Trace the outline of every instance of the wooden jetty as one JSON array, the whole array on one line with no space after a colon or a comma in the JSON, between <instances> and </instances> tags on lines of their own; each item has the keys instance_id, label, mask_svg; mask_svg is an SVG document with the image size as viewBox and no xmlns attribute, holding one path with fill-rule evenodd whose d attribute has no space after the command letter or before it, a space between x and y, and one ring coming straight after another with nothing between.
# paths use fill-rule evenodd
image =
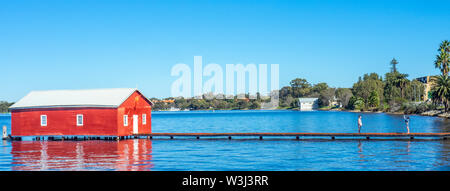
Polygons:
<instances>
[{"instance_id":1,"label":"wooden jetty","mask_svg":"<svg viewBox=\"0 0 450 191\"><path fill-rule=\"evenodd\" d=\"M195 137L196 139L200 139L200 137L225 137L232 140L232 137L255 137L261 139L265 137L292 137L298 139L301 137L308 137L312 138L319 137L327 137L333 139L340 137L341 138L363 138L370 139L371 137L388 138L394 138L392 137L401 138L405 138L414 139L415 137L422 138L440 138L445 139L450 138L450 133L153 133L149 134L143 134L137 135L148 137L151 139L155 137L169 137L171 140L175 137Z\"/></svg>"},{"instance_id":2,"label":"wooden jetty","mask_svg":"<svg viewBox=\"0 0 450 191\"><path fill-rule=\"evenodd\" d=\"M331 139L333 140L337 138L352 139L360 139L383 138L395 138L406 139L425 138L450 140L450 131L445 133L375 133L161 133L139 134L128 136L57 136L51 135L35 137L33 140L48 140L52 141L77 140L81 141L84 140L115 140L138 139L147 138L145 139L162 138L166 138L173 139L177 137L187 137L199 139L202 138L222 138L233 139L233 137L248 138L256 138L262 140L265 138L278 138L282 137L287 138L292 138L298 140L303 139L306 137L310 139L323 138ZM11 140L22 140L22 137L10 137Z\"/></svg>"}]
</instances>

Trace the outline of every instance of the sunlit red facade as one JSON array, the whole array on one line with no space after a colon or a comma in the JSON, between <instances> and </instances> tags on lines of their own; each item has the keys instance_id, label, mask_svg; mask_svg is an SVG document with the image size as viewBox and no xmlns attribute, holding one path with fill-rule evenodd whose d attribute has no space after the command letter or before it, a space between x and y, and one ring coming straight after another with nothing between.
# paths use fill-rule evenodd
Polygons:
<instances>
[{"instance_id":1,"label":"sunlit red facade","mask_svg":"<svg viewBox=\"0 0 450 191\"><path fill-rule=\"evenodd\" d=\"M137 134L146 134L151 133L151 113L152 103L139 92L136 90L118 107L71 107L31 108L13 109L11 112L11 135L14 136L102 136L127 136ZM82 116L82 125L78 124L77 120L77 116ZM45 116L46 120L43 126L41 116ZM127 122L123 121L127 118Z\"/></svg>"}]
</instances>

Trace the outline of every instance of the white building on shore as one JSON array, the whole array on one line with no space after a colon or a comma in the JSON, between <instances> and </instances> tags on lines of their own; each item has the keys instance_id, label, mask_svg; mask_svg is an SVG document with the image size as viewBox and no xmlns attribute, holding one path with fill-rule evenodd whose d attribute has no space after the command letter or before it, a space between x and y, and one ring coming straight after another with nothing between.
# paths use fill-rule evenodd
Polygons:
<instances>
[{"instance_id":1,"label":"white building on shore","mask_svg":"<svg viewBox=\"0 0 450 191\"><path fill-rule=\"evenodd\" d=\"M299 109L302 111L307 111L314 110L319 108L319 103L318 105L319 99L317 98L299 98Z\"/></svg>"}]
</instances>

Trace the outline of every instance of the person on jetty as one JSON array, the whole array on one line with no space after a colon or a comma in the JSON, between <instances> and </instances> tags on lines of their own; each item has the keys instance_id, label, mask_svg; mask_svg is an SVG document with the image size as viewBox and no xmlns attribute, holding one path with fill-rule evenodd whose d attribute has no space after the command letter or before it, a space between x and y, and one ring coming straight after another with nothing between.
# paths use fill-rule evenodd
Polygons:
<instances>
[{"instance_id":1,"label":"person on jetty","mask_svg":"<svg viewBox=\"0 0 450 191\"><path fill-rule=\"evenodd\" d=\"M362 117L360 114L358 117L358 132L359 134L362 127Z\"/></svg>"},{"instance_id":2,"label":"person on jetty","mask_svg":"<svg viewBox=\"0 0 450 191\"><path fill-rule=\"evenodd\" d=\"M403 115L403 119L404 118L407 130L408 135L410 132L409 127L410 117L408 116Z\"/></svg>"}]
</instances>

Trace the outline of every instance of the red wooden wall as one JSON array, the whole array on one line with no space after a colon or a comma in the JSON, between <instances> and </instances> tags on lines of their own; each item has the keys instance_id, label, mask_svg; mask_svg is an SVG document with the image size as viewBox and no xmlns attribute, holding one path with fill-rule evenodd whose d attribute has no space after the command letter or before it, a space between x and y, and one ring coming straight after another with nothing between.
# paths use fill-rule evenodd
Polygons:
<instances>
[{"instance_id":1,"label":"red wooden wall","mask_svg":"<svg viewBox=\"0 0 450 191\"><path fill-rule=\"evenodd\" d=\"M136 90L132 95L117 108L58 108L36 109L20 109L12 110L11 136L41 136L76 135L121 136L133 135L133 115L138 115L138 134L151 133L151 103L140 93ZM76 114L83 114L83 126L76 126ZM47 115L47 126L40 126L40 115ZM128 126L124 126L123 117L124 114L128 115ZM146 114L146 124L143 124L142 118L142 114Z\"/></svg>"},{"instance_id":2,"label":"red wooden wall","mask_svg":"<svg viewBox=\"0 0 450 191\"><path fill-rule=\"evenodd\" d=\"M11 136L34 136L57 135L117 135L117 110L114 108L54 108L50 109L34 109L12 110ZM83 126L76 126L76 114L83 114ZM47 115L47 126L41 126L40 121L40 115Z\"/></svg>"},{"instance_id":3,"label":"red wooden wall","mask_svg":"<svg viewBox=\"0 0 450 191\"><path fill-rule=\"evenodd\" d=\"M118 108L117 116L118 136L124 136L133 134L133 115L138 115L138 129L139 134L151 133L151 106L149 102L145 98L143 95L136 91ZM124 126L123 116L128 114L128 126ZM146 114L147 120L146 124L144 126L142 119L142 114Z\"/></svg>"}]
</instances>

